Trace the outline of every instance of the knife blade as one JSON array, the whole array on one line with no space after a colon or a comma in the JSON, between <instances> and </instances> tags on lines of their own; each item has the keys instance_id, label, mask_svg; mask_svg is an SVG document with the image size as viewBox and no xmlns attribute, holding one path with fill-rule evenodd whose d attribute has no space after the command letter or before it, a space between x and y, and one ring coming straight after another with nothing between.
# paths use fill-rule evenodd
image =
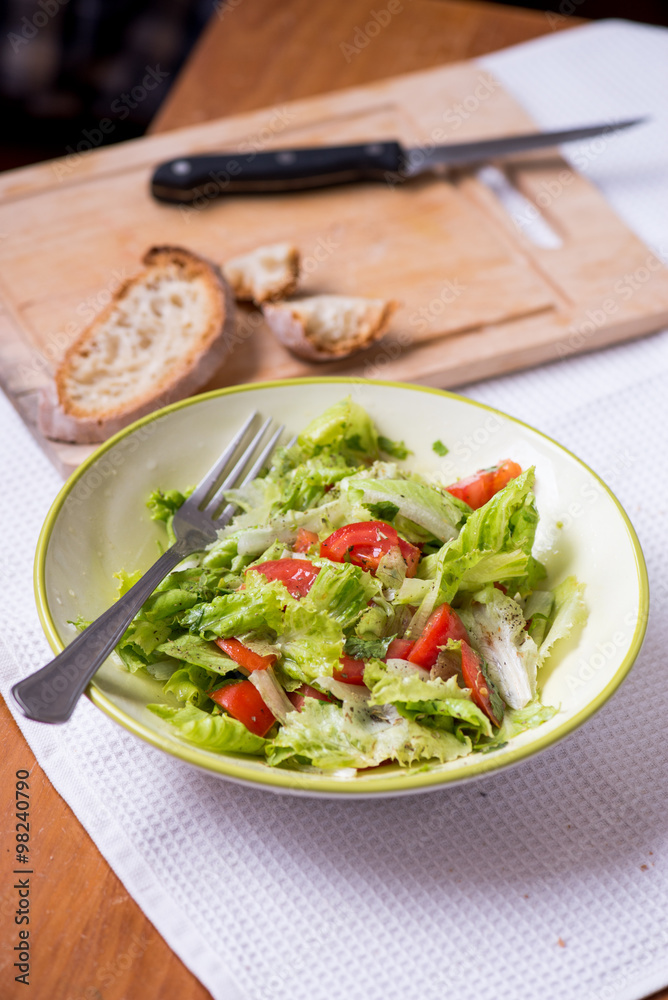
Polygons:
<instances>
[{"instance_id":1,"label":"knife blade","mask_svg":"<svg viewBox=\"0 0 668 1000\"><path fill-rule=\"evenodd\" d=\"M521 152L531 151L620 131L648 121L642 118L549 132L539 132L472 142L404 148L398 141L375 141L362 144L245 152L211 153L180 157L160 164L151 178L151 192L157 200L175 203L190 203L210 199L222 194L255 194L305 190L364 180L382 180L395 185L436 167L458 167L480 163Z\"/></svg>"}]
</instances>

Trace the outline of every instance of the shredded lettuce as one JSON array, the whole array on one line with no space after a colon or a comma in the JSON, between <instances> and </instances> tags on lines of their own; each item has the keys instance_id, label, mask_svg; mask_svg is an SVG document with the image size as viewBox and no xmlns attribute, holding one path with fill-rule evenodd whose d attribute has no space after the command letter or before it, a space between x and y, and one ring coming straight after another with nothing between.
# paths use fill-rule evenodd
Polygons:
<instances>
[{"instance_id":1,"label":"shredded lettuce","mask_svg":"<svg viewBox=\"0 0 668 1000\"><path fill-rule=\"evenodd\" d=\"M371 767L392 759L405 766L423 760L435 759L445 762L467 754L471 748L470 740L439 729L428 729L391 711L374 716L373 710L362 708L347 712L338 705L307 698L301 711L291 713L266 751L269 764L279 764L290 756L306 760L319 767L328 768L355 767Z\"/></svg>"},{"instance_id":2,"label":"shredded lettuce","mask_svg":"<svg viewBox=\"0 0 668 1000\"><path fill-rule=\"evenodd\" d=\"M485 752L501 748L518 735L527 730L539 726L553 718L558 713L558 708L551 706L544 705L537 699L527 704L524 708L517 710L510 709L505 712L503 721L493 740L489 741L484 748Z\"/></svg>"},{"instance_id":3,"label":"shredded lettuce","mask_svg":"<svg viewBox=\"0 0 668 1000\"><path fill-rule=\"evenodd\" d=\"M513 709L523 709L536 695L538 649L535 642L526 630L526 620L519 604L500 590L491 586L475 593L467 608L460 610L459 614L469 633L474 647L482 656L486 662L491 680L506 704Z\"/></svg>"},{"instance_id":4,"label":"shredded lettuce","mask_svg":"<svg viewBox=\"0 0 668 1000\"><path fill-rule=\"evenodd\" d=\"M315 610L304 602L291 601L286 607L276 644L283 654L282 666L288 675L309 685L319 675L330 676L339 665L339 661L343 652L344 636L340 626L325 610Z\"/></svg>"},{"instance_id":5,"label":"shredded lettuce","mask_svg":"<svg viewBox=\"0 0 668 1000\"><path fill-rule=\"evenodd\" d=\"M456 537L458 530L470 513L469 507L446 491L442 491L426 483L405 479L394 480L388 479L375 480L358 477L351 477L343 484L350 498L357 502L375 505L389 502L396 506L401 515L430 532L433 536L443 542Z\"/></svg>"},{"instance_id":6,"label":"shredded lettuce","mask_svg":"<svg viewBox=\"0 0 668 1000\"><path fill-rule=\"evenodd\" d=\"M169 703L148 707L181 738L212 752L256 754L275 767L367 768L392 760L405 767L495 750L525 730L550 720L558 709L540 704L539 669L558 642L587 618L582 585L570 576L553 589L535 587L546 573L532 554L538 518L533 490L534 469L527 469L477 511L399 463L411 453L404 443L380 435L368 413L349 396L310 422L294 444L277 450L263 475L226 493L239 512L206 550L188 558L159 585L126 631L116 650L127 670L147 674L158 680ZM434 675L404 660L387 658L393 638L419 638L431 612L445 602L454 606L480 659L499 727L476 704L477 692L465 689L461 668L462 642L449 639L441 645ZM251 672L251 680L278 720L266 739L256 736L212 700L209 693L247 673L213 641L233 637L255 653L276 657L270 669ZM318 542L345 525L372 520L384 520L422 551L415 576L409 579L398 547L376 552L373 573L349 562L337 563L319 556ZM319 571L307 595L294 597L283 583L247 570L258 563L294 557L310 560ZM165 524L168 541L174 541L172 518L192 490L156 490L147 501L152 518ZM364 662L364 685L348 685L336 679L344 655ZM299 711L286 696L306 684L332 700L304 697ZM121 595L135 582L138 574L122 570L116 575ZM446 681L435 674L450 662L454 672ZM448 453L440 439L431 446L437 455ZM302 528L318 537L304 540Z\"/></svg>"},{"instance_id":7,"label":"shredded lettuce","mask_svg":"<svg viewBox=\"0 0 668 1000\"><path fill-rule=\"evenodd\" d=\"M268 745L268 740L251 733L242 723L227 715L212 715L190 704L182 708L177 708L162 704L150 704L146 707L157 716L169 723L177 729L179 735L188 741L204 749L219 752L228 752L250 754L262 754Z\"/></svg>"},{"instance_id":8,"label":"shredded lettuce","mask_svg":"<svg viewBox=\"0 0 668 1000\"><path fill-rule=\"evenodd\" d=\"M308 594L302 601L303 606L311 608L315 611L326 611L332 619L343 628L352 625L367 607L370 601L381 593L381 586L379 581L369 573L349 563L341 564L326 564L322 566Z\"/></svg>"},{"instance_id":9,"label":"shredded lettuce","mask_svg":"<svg viewBox=\"0 0 668 1000\"><path fill-rule=\"evenodd\" d=\"M170 676L163 689L164 694L173 694L177 700L186 704L192 704L198 707L202 707L209 702L208 693L213 679L211 673L199 666L190 664L177 670Z\"/></svg>"},{"instance_id":10,"label":"shredded lettuce","mask_svg":"<svg viewBox=\"0 0 668 1000\"><path fill-rule=\"evenodd\" d=\"M548 620L547 633L539 647L538 664L542 665L558 640L568 635L574 630L585 623L587 616L587 611L584 599L584 585L578 583L574 576L569 576L560 583L553 591L553 610Z\"/></svg>"},{"instance_id":11,"label":"shredded lettuce","mask_svg":"<svg viewBox=\"0 0 668 1000\"><path fill-rule=\"evenodd\" d=\"M372 460L380 457L377 431L370 417L361 406L349 397L332 406L309 424L299 436L298 443L309 455L316 455L325 447L330 447L347 457L366 457Z\"/></svg>"},{"instance_id":12,"label":"shredded lettuce","mask_svg":"<svg viewBox=\"0 0 668 1000\"><path fill-rule=\"evenodd\" d=\"M438 679L430 679L426 672L403 661L391 661L386 664L374 659L365 668L364 679L371 692L370 705L392 704L403 717L432 727L445 728L454 732L456 720L463 722L467 735L476 739L482 735L492 737L493 731L489 719L471 699L469 691L458 686L456 676L445 681Z\"/></svg>"},{"instance_id":13,"label":"shredded lettuce","mask_svg":"<svg viewBox=\"0 0 668 1000\"><path fill-rule=\"evenodd\" d=\"M201 667L219 674L224 675L238 669L237 663L224 654L214 642L207 641L194 634L185 633L172 640L163 643L157 647L159 652L176 659Z\"/></svg>"},{"instance_id":14,"label":"shredded lettuce","mask_svg":"<svg viewBox=\"0 0 668 1000\"><path fill-rule=\"evenodd\" d=\"M463 577L492 555L513 553L509 577L507 568L489 582L516 581L518 586L524 584L528 575L532 576L532 583L544 573L531 555L538 519L533 490L535 474L532 467L509 483L483 506L468 517L459 535L444 549L440 566L439 595L442 600L450 603L459 588ZM526 563L517 580L515 557L519 551L526 557Z\"/></svg>"}]
</instances>

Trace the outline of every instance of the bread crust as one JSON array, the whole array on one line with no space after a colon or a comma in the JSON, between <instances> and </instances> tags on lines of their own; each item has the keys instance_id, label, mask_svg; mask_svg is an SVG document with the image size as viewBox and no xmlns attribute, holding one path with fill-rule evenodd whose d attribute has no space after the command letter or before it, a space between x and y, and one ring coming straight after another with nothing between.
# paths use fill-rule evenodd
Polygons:
<instances>
[{"instance_id":1,"label":"bread crust","mask_svg":"<svg viewBox=\"0 0 668 1000\"><path fill-rule=\"evenodd\" d=\"M358 331L356 335L340 341L332 348L324 348L307 335L305 323L299 313L299 304L308 301L307 299L297 300L275 304L263 304L263 313L270 328L279 340L291 351L300 357L313 362L324 362L340 360L366 348L381 338L386 332L393 314L398 307L398 303L391 301L385 302L375 325L367 330Z\"/></svg>"},{"instance_id":2,"label":"bread crust","mask_svg":"<svg viewBox=\"0 0 668 1000\"><path fill-rule=\"evenodd\" d=\"M234 328L234 297L219 268L213 263L185 248L165 245L151 247L143 257L144 269L123 283L111 301L67 350L56 371L52 385L41 396L39 414L40 429L49 438L75 443L97 443L103 441L132 422L163 406L179 400L201 388L221 365L229 352ZM66 386L73 359L82 352L95 333L109 318L117 305L134 286L146 281L152 269L175 264L184 271L184 278L203 278L214 305L213 314L207 327L187 347L177 369L165 372L164 377L128 405L95 413L84 410L69 399Z\"/></svg>"}]
</instances>

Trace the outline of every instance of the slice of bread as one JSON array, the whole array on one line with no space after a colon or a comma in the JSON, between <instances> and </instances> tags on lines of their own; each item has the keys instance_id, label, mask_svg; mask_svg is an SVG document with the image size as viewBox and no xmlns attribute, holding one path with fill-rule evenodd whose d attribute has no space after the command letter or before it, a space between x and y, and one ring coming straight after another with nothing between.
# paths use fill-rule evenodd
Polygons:
<instances>
[{"instance_id":1,"label":"slice of bread","mask_svg":"<svg viewBox=\"0 0 668 1000\"><path fill-rule=\"evenodd\" d=\"M300 260L298 249L289 243L280 243L261 247L249 253L231 259L223 264L223 273L238 300L253 301L259 304L268 301L284 298L295 290L298 281Z\"/></svg>"},{"instance_id":2,"label":"slice of bread","mask_svg":"<svg viewBox=\"0 0 668 1000\"><path fill-rule=\"evenodd\" d=\"M297 355L311 361L328 361L344 358L357 351L367 347L385 333L392 315L398 304L392 301L335 295L318 295L280 303L263 305L263 312L269 327L282 343Z\"/></svg>"},{"instance_id":3,"label":"slice of bread","mask_svg":"<svg viewBox=\"0 0 668 1000\"><path fill-rule=\"evenodd\" d=\"M219 367L228 352L234 321L234 301L229 287L215 265L184 248L164 246L151 248L144 257L144 269L122 286L105 309L69 348L57 369L51 391L43 397L40 409L40 429L50 438L79 443L99 443L128 424L155 409L182 398L202 387Z\"/></svg>"}]
</instances>

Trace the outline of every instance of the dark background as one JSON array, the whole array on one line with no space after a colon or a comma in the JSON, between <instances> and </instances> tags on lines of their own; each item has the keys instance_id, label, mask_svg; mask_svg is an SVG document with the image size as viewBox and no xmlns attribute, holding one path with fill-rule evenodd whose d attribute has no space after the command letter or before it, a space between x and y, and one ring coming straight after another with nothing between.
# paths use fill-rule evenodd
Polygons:
<instances>
[{"instance_id":1,"label":"dark background","mask_svg":"<svg viewBox=\"0 0 668 1000\"><path fill-rule=\"evenodd\" d=\"M17 0L0 0L0 170L63 155L77 149L112 143L143 134L209 18L221 10L223 0ZM664 0L635 0L632 6L621 0L516 0L515 5L585 18L619 17L668 26L668 3Z\"/></svg>"}]
</instances>

